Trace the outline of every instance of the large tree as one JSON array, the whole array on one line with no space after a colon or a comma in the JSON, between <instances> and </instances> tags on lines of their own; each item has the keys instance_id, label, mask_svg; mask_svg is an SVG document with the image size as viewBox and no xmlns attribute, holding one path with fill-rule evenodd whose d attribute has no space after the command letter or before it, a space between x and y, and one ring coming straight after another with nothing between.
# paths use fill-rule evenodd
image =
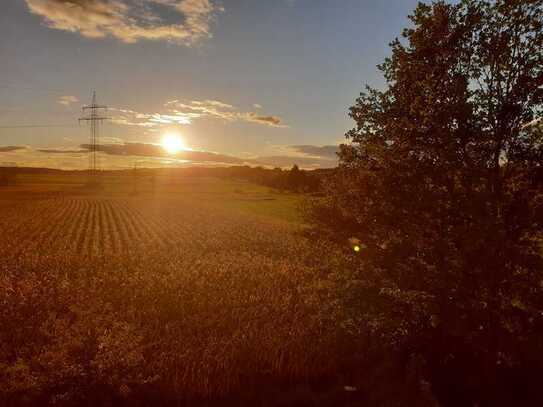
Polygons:
<instances>
[{"instance_id":1,"label":"large tree","mask_svg":"<svg viewBox=\"0 0 543 407\"><path fill-rule=\"evenodd\" d=\"M525 372L543 367L543 275L541 238L543 234L543 136L538 122L543 105L543 0L464 0L454 5L441 1L419 5L410 17L413 25L391 44L392 55L380 67L388 85L382 90L367 88L349 111L357 126L346 134L349 143L341 147L339 168L326 185L327 196L315 204L309 213L312 220L339 239L357 238L365 249L358 252L358 281L364 281L362 305L377 310L379 324L366 321L368 327L381 327L392 344L423 356L435 390L445 400L490 402L491 392L483 388L495 388L496 400L504 395L496 387L507 371ZM453 380L463 387L447 393ZM518 382L527 389L529 377Z\"/></svg>"}]
</instances>

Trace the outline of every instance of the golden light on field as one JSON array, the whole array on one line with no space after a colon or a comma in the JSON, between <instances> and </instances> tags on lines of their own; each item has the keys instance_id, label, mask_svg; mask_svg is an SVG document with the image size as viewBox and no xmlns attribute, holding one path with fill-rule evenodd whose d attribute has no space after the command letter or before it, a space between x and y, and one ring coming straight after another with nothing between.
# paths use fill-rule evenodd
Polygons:
<instances>
[{"instance_id":1,"label":"golden light on field","mask_svg":"<svg viewBox=\"0 0 543 407\"><path fill-rule=\"evenodd\" d=\"M163 136L161 143L162 146L167 153L171 154L175 154L183 150L187 149L180 135L176 133L168 133Z\"/></svg>"}]
</instances>

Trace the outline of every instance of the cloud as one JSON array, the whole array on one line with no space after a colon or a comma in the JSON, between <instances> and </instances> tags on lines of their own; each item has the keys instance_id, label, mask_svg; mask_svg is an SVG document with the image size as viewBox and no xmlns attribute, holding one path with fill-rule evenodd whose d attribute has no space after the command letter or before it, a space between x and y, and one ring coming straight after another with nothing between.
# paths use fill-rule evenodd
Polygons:
<instances>
[{"instance_id":1,"label":"cloud","mask_svg":"<svg viewBox=\"0 0 543 407\"><path fill-rule=\"evenodd\" d=\"M323 157L337 159L337 154L339 151L339 146L331 145L320 146L310 145L294 145L289 148L296 152L301 153L308 156L315 157Z\"/></svg>"},{"instance_id":2,"label":"cloud","mask_svg":"<svg viewBox=\"0 0 543 407\"><path fill-rule=\"evenodd\" d=\"M175 164L176 165L206 164L223 165L241 165L254 163L252 161L232 156L206 151L195 151L191 150L181 151L173 155L166 152L161 145L149 143L127 142L125 143L102 144L98 146L98 150L101 154L111 157L106 159L102 157L101 161L104 168L131 168L134 164L134 157L141 157L151 160L148 165L152 167ZM33 150L41 154L45 157L63 156L78 160L80 165L76 166L74 162L64 160L63 168L68 168L81 167L81 160L82 154L89 154L91 146L87 144L82 144L79 149L60 148L42 149ZM66 164L70 162L70 166ZM83 168L87 164L83 164Z\"/></svg>"},{"instance_id":3,"label":"cloud","mask_svg":"<svg viewBox=\"0 0 543 407\"><path fill-rule=\"evenodd\" d=\"M132 43L142 40L166 40L189 46L196 44L200 40L211 37L211 23L222 9L211 0L59 0L26 0L29 10L34 14L41 16L44 20L47 26L54 29L78 33L86 38L102 38L110 36L126 43ZM165 15L175 17L175 23L165 22Z\"/></svg>"},{"instance_id":4,"label":"cloud","mask_svg":"<svg viewBox=\"0 0 543 407\"><path fill-rule=\"evenodd\" d=\"M47 154L43 152L27 148L21 152L4 152L0 151L0 166L38 167L43 168L52 168L72 170L77 169L86 169L87 165L86 154L76 153L72 153L68 154L66 149L62 149L65 154L56 154L52 152ZM107 169L112 169L131 168L133 165L133 160L129 160L120 156L118 159L114 158L107 160Z\"/></svg>"},{"instance_id":5,"label":"cloud","mask_svg":"<svg viewBox=\"0 0 543 407\"><path fill-rule=\"evenodd\" d=\"M61 96L58 101L58 103L67 106L71 105L70 104L78 102L80 100L77 98L78 97L66 95L68 96Z\"/></svg>"},{"instance_id":6,"label":"cloud","mask_svg":"<svg viewBox=\"0 0 543 407\"><path fill-rule=\"evenodd\" d=\"M20 150L24 150L27 148L24 146L0 146L0 152L12 152Z\"/></svg>"},{"instance_id":7,"label":"cloud","mask_svg":"<svg viewBox=\"0 0 543 407\"><path fill-rule=\"evenodd\" d=\"M282 121L279 117L275 116L259 116L255 113L251 112L246 114L245 120L249 122L268 125L270 126L277 127L285 127L282 125Z\"/></svg>"},{"instance_id":8,"label":"cloud","mask_svg":"<svg viewBox=\"0 0 543 407\"><path fill-rule=\"evenodd\" d=\"M279 116L266 115L261 115L255 112L246 112L240 111L234 106L230 104L215 100L193 101L186 103L181 102L177 100L166 102L165 107L171 112L176 115L186 117L189 121L193 118L203 118L205 117L219 119L231 122L246 122L266 125L274 127L287 127Z\"/></svg>"},{"instance_id":9,"label":"cloud","mask_svg":"<svg viewBox=\"0 0 543 407\"><path fill-rule=\"evenodd\" d=\"M110 155L156 157L173 158L180 160L199 162L218 162L228 164L241 164L246 161L239 158L212 152L187 150L181 151L173 155L168 154L161 145L157 144L128 142L123 144L105 144L98 146L98 151ZM80 146L87 150L91 149L89 145L85 144Z\"/></svg>"},{"instance_id":10,"label":"cloud","mask_svg":"<svg viewBox=\"0 0 543 407\"><path fill-rule=\"evenodd\" d=\"M296 164L304 169L331 168L337 166L337 157L330 155L334 146L313 146L309 145L295 146L278 146L282 153L276 155L244 158L208 151L201 151L187 150L181 151L176 154L168 154L160 144L135 142L113 142L101 144L98 148L104 168L131 168L134 164L134 160L139 157L138 162L148 161L147 165L152 167L168 165L221 165L225 166L232 165L247 165L289 168ZM49 166L67 168L85 168L87 161L81 159L89 153L90 145L82 144L79 149L71 148L48 148L29 150L23 155L36 165L41 162L45 163ZM299 155L289 155L289 153L297 150ZM321 152L320 156L316 156L315 152ZM60 161L54 157L64 157ZM0 147L1 152L7 147ZM21 150L27 147L16 147ZM303 154L305 152L311 155Z\"/></svg>"},{"instance_id":11,"label":"cloud","mask_svg":"<svg viewBox=\"0 0 543 407\"><path fill-rule=\"evenodd\" d=\"M144 113L131 110L114 108L110 110L116 113L112 120L113 123L124 125L144 127L150 128L162 125L190 125L194 120L206 118L216 119L231 122L241 122L252 123L280 128L289 126L284 124L280 117L273 115L264 115L253 112L246 112L238 110L235 106L221 101L213 100L205 100L201 101L195 100L186 102L178 100L174 100L164 103L164 111L153 113Z\"/></svg>"},{"instance_id":12,"label":"cloud","mask_svg":"<svg viewBox=\"0 0 543 407\"><path fill-rule=\"evenodd\" d=\"M181 151L174 155L168 154L160 144L144 143L128 142L126 143L102 144L98 146L98 151L108 155L117 156L135 156L146 157L167 158L186 161L197 162L210 162L228 164L244 164L252 160L245 160L240 158L208 151L195 151L191 150ZM62 148L46 149L37 149L38 152L50 154L84 154L89 153L91 146L87 144L82 144L80 150Z\"/></svg>"},{"instance_id":13,"label":"cloud","mask_svg":"<svg viewBox=\"0 0 543 407\"><path fill-rule=\"evenodd\" d=\"M87 153L90 151L87 149L81 149L77 150L71 149L53 148L51 149L37 149L36 151L44 153L53 154L67 154L65 153L74 154L78 154Z\"/></svg>"},{"instance_id":14,"label":"cloud","mask_svg":"<svg viewBox=\"0 0 543 407\"><path fill-rule=\"evenodd\" d=\"M329 168L336 167L338 163L338 158L336 153L339 149L339 146L329 145L322 146L310 145L292 145L288 146L274 146L279 153L275 155L258 157L254 160L266 166L290 167L296 164L301 167L306 169L317 168Z\"/></svg>"},{"instance_id":15,"label":"cloud","mask_svg":"<svg viewBox=\"0 0 543 407\"><path fill-rule=\"evenodd\" d=\"M204 164L209 163L227 165L260 165L278 167L290 167L296 163L303 168L327 168L336 166L337 161L324 158L304 156L294 156L280 155L247 159L213 152L188 150L181 151L174 155L168 154L160 144L132 142L125 143L105 144L98 146L98 151L108 156L123 157L127 159L131 157L142 157L173 160L195 164ZM50 149L40 149L35 151L50 154L64 154L68 155L89 153L90 145L86 144L82 144L80 150L62 148Z\"/></svg>"},{"instance_id":16,"label":"cloud","mask_svg":"<svg viewBox=\"0 0 543 407\"><path fill-rule=\"evenodd\" d=\"M304 168L328 168L337 166L337 160L319 157L301 156L280 156L259 157L252 159L245 159L233 156L221 154L215 152L187 150L181 151L174 155L168 154L160 144L128 142L123 144L101 144L97 150L108 155L119 156L134 156L164 158L170 158L178 160L189 161L193 163L218 163L230 165L240 165L244 164L289 167L296 164ZM88 151L91 147L85 143L80 147Z\"/></svg>"}]
</instances>

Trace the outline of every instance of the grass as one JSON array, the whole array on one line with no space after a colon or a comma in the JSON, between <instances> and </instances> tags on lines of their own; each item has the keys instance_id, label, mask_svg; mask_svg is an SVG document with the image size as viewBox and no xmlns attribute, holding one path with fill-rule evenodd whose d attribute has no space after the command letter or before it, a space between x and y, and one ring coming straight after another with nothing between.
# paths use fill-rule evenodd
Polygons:
<instances>
[{"instance_id":1,"label":"grass","mask_svg":"<svg viewBox=\"0 0 543 407\"><path fill-rule=\"evenodd\" d=\"M81 173L20 176L16 186L1 189L0 198L0 235L10 237L0 241L0 397L15 403L23 398L43 404L68 402L73 404L101 397L115 400L124 397L154 397L155 402L193 398L221 398L256 388L311 382L334 375L346 354L342 357L340 291L334 275L339 256L326 257L298 233L302 225L295 211L301 197L276 192L247 182L207 178L175 177L170 174L136 181L129 174L105 175L102 188L89 190Z\"/></svg>"},{"instance_id":2,"label":"grass","mask_svg":"<svg viewBox=\"0 0 543 407\"><path fill-rule=\"evenodd\" d=\"M108 174L102 175L100 195L113 197L117 196L135 195L141 199L151 199L168 197L195 203L204 202L208 205L214 205L248 214L262 216L297 224L301 222L298 210L302 197L296 194L279 192L272 189L240 180L182 176L174 176L167 174L158 174L154 180L149 176L134 177L133 173L127 171L112 175ZM64 173L40 174L22 174L17 177L17 185L3 188L0 200L9 200L29 198L41 198L53 195L79 196L93 193L86 187L89 177L85 173L68 172Z\"/></svg>"}]
</instances>

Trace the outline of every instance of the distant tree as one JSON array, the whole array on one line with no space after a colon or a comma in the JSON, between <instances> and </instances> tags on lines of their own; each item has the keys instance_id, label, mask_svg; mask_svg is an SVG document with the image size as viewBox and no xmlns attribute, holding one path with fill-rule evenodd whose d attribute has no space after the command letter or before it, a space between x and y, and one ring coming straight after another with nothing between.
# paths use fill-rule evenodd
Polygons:
<instances>
[{"instance_id":1,"label":"distant tree","mask_svg":"<svg viewBox=\"0 0 543 407\"><path fill-rule=\"evenodd\" d=\"M300 170L297 164L294 164L287 176L287 185L289 190L297 192L302 192L305 188L305 179L306 177L304 172Z\"/></svg>"},{"instance_id":2,"label":"distant tree","mask_svg":"<svg viewBox=\"0 0 543 407\"><path fill-rule=\"evenodd\" d=\"M264 184L270 187L283 191L287 188L287 184L285 181L285 176L283 170L279 167L275 167L274 169L266 173L265 181Z\"/></svg>"},{"instance_id":3,"label":"distant tree","mask_svg":"<svg viewBox=\"0 0 543 407\"><path fill-rule=\"evenodd\" d=\"M364 245L360 251L358 281L364 281L365 298L360 294L359 307L365 307L367 330L378 328L390 344L410 354L421 354L434 390L445 405L471 405L477 401L486 405L519 405L513 389L530 401L537 382L543 370L543 299L541 238L543 234L543 137L540 127L533 125L543 110L543 0L465 0L453 5L441 1L419 5L410 18L413 25L391 44L393 54L379 67L388 83L384 90L367 88L349 111L357 126L345 135L351 144L341 146L339 169L326 184L326 197L316 202L309 213L310 220L337 239L358 238Z\"/></svg>"}]
</instances>

